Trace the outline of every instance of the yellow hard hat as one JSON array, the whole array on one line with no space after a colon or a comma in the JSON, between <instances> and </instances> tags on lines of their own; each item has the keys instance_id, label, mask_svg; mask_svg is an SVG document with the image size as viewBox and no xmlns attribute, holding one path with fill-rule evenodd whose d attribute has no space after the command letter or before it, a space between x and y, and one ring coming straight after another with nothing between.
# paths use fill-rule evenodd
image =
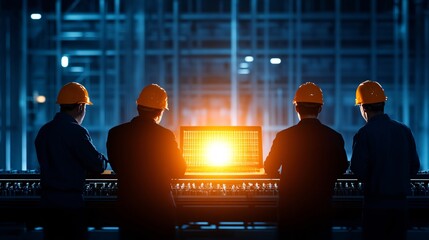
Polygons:
<instances>
[{"instance_id":1,"label":"yellow hard hat","mask_svg":"<svg viewBox=\"0 0 429 240\"><path fill-rule=\"evenodd\" d=\"M136 102L139 105L151 108L158 109L167 109L168 111L168 97L166 92L163 88L156 84L150 84L143 88Z\"/></svg>"},{"instance_id":2,"label":"yellow hard hat","mask_svg":"<svg viewBox=\"0 0 429 240\"><path fill-rule=\"evenodd\" d=\"M57 104L73 104L84 103L90 105L92 105L92 101L91 103L88 93L88 92L85 87L81 84L76 82L69 82L62 87L57 97Z\"/></svg>"},{"instance_id":3,"label":"yellow hard hat","mask_svg":"<svg viewBox=\"0 0 429 240\"><path fill-rule=\"evenodd\" d=\"M355 104L357 105L364 104L371 104L375 103L384 102L388 99L385 95L384 90L381 85L377 82L375 81L367 80L363 82L357 87L356 94Z\"/></svg>"},{"instance_id":4,"label":"yellow hard hat","mask_svg":"<svg viewBox=\"0 0 429 240\"><path fill-rule=\"evenodd\" d=\"M299 102L314 103L322 104L323 106L323 94L321 88L319 87L315 84L311 82L307 82L299 86L296 92L293 102L295 104Z\"/></svg>"}]
</instances>

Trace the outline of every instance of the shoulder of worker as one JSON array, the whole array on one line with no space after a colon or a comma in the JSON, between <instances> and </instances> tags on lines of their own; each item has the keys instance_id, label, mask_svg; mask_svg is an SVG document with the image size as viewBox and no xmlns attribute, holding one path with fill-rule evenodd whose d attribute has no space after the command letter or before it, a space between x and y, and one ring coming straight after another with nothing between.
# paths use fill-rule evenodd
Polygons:
<instances>
[{"instance_id":1,"label":"shoulder of worker","mask_svg":"<svg viewBox=\"0 0 429 240\"><path fill-rule=\"evenodd\" d=\"M321 124L323 128L332 134L335 135L340 138L343 138L342 134L336 130L329 126L324 124Z\"/></svg>"},{"instance_id":2,"label":"shoulder of worker","mask_svg":"<svg viewBox=\"0 0 429 240\"><path fill-rule=\"evenodd\" d=\"M297 125L293 125L278 132L276 135L278 137L286 136L294 131L297 127Z\"/></svg>"},{"instance_id":3,"label":"shoulder of worker","mask_svg":"<svg viewBox=\"0 0 429 240\"><path fill-rule=\"evenodd\" d=\"M65 113L59 112L55 115L55 116L53 120L47 124L46 123L46 127L50 127L50 131L59 131L57 130L63 131L66 135L71 136L88 135L89 137L89 133L87 129L81 125L79 125L77 121L71 116ZM51 126L55 126L52 129Z\"/></svg>"},{"instance_id":4,"label":"shoulder of worker","mask_svg":"<svg viewBox=\"0 0 429 240\"><path fill-rule=\"evenodd\" d=\"M404 128L408 130L410 130L412 129L405 124L396 120L392 119L386 114L386 115L392 124L396 125L396 126Z\"/></svg>"},{"instance_id":5,"label":"shoulder of worker","mask_svg":"<svg viewBox=\"0 0 429 240\"><path fill-rule=\"evenodd\" d=\"M408 126L403 123L396 120L391 119L388 114L384 113L373 117L363 126L359 129L359 132L372 131L377 131L377 129L381 128L385 128L387 127L392 130L392 129L396 129L397 130L402 129L399 131L406 131L411 132L411 130Z\"/></svg>"},{"instance_id":6,"label":"shoulder of worker","mask_svg":"<svg viewBox=\"0 0 429 240\"><path fill-rule=\"evenodd\" d=\"M325 132L329 133L336 136L340 138L343 138L341 133L330 127L322 123L317 119L315 120L310 120L305 122L312 124L313 126L316 125L320 127L317 129L320 129ZM301 127L306 126L302 124L297 124L278 132L277 137L281 137L286 136L289 134L293 134L298 133L295 131L301 131Z\"/></svg>"},{"instance_id":7,"label":"shoulder of worker","mask_svg":"<svg viewBox=\"0 0 429 240\"><path fill-rule=\"evenodd\" d=\"M131 127L130 124L130 122L125 122L127 123L124 123L114 126L113 127L109 129L109 133L111 133L116 131L120 131L122 129Z\"/></svg>"},{"instance_id":8,"label":"shoulder of worker","mask_svg":"<svg viewBox=\"0 0 429 240\"><path fill-rule=\"evenodd\" d=\"M134 117L131 121L124 123L118 125L113 127L109 130L109 135L115 134L116 133L132 131L134 132L138 129L142 127L146 128L150 128L150 129L155 131L160 134L170 135L174 136L173 132L169 129L162 126L158 124L153 121L143 120L138 117Z\"/></svg>"}]
</instances>

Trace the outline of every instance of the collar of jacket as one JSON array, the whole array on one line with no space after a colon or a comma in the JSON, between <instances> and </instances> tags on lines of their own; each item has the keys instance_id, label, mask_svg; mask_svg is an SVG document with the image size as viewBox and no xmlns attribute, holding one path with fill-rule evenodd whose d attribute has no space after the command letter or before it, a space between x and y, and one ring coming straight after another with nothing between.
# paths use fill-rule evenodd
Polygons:
<instances>
[{"instance_id":1,"label":"collar of jacket","mask_svg":"<svg viewBox=\"0 0 429 240\"><path fill-rule=\"evenodd\" d=\"M56 112L55 119L57 119L63 121L65 121L74 123L78 123L72 116L66 113L62 112L58 112L57 114Z\"/></svg>"},{"instance_id":2,"label":"collar of jacket","mask_svg":"<svg viewBox=\"0 0 429 240\"><path fill-rule=\"evenodd\" d=\"M140 116L137 116L133 118L132 121L133 122L144 122L149 123L153 123L157 124L156 123L154 119Z\"/></svg>"},{"instance_id":3,"label":"collar of jacket","mask_svg":"<svg viewBox=\"0 0 429 240\"><path fill-rule=\"evenodd\" d=\"M368 122L372 122L380 120L389 120L390 118L387 114L383 113L384 114L379 114L372 117L368 120Z\"/></svg>"},{"instance_id":4,"label":"collar of jacket","mask_svg":"<svg viewBox=\"0 0 429 240\"><path fill-rule=\"evenodd\" d=\"M320 124L320 123L319 119L315 118L303 118L303 120L302 118L298 124L313 124L315 123Z\"/></svg>"}]
</instances>

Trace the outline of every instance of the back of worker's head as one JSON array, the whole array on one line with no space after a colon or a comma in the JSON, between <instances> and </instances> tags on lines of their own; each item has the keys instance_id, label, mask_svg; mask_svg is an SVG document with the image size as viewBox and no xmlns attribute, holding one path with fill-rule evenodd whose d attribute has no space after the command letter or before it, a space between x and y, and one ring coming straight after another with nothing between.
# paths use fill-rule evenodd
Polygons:
<instances>
[{"instance_id":1,"label":"back of worker's head","mask_svg":"<svg viewBox=\"0 0 429 240\"><path fill-rule=\"evenodd\" d=\"M60 106L60 111L67 113L74 117L79 124L81 124L85 116L86 112L86 105L92 105L92 101L91 103L88 92L85 87L81 84L76 82L69 82L62 87L59 92L57 98L57 102Z\"/></svg>"},{"instance_id":2,"label":"back of worker's head","mask_svg":"<svg viewBox=\"0 0 429 240\"><path fill-rule=\"evenodd\" d=\"M361 117L367 121L374 116L385 113L384 112L385 101L387 101L387 98L381 85L375 81L367 80L358 85L356 90L356 94L355 103L356 105L360 106Z\"/></svg>"},{"instance_id":3,"label":"back of worker's head","mask_svg":"<svg viewBox=\"0 0 429 240\"><path fill-rule=\"evenodd\" d=\"M385 94L384 90L380 84L376 81L366 80L359 85L356 90L356 95L355 104L360 106L367 111L378 112L384 112L385 101L387 101L387 98Z\"/></svg>"},{"instance_id":4,"label":"back of worker's head","mask_svg":"<svg viewBox=\"0 0 429 240\"><path fill-rule=\"evenodd\" d=\"M316 118L320 112L323 104L323 94L321 88L315 84L311 82L307 82L299 86L296 92L294 97L293 102L296 107L296 110L300 118L305 118L309 117Z\"/></svg>"},{"instance_id":5,"label":"back of worker's head","mask_svg":"<svg viewBox=\"0 0 429 240\"><path fill-rule=\"evenodd\" d=\"M163 112L164 110L168 110L168 96L166 92L163 88L156 84L150 84L143 88L136 102L138 112L140 116L149 118L153 119L158 123L161 121Z\"/></svg>"}]
</instances>

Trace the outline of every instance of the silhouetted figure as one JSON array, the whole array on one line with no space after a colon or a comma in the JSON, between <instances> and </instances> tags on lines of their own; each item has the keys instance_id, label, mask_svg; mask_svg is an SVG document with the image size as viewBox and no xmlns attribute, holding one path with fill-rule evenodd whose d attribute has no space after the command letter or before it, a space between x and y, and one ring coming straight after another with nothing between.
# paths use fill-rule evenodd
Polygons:
<instances>
[{"instance_id":1,"label":"silhouetted figure","mask_svg":"<svg viewBox=\"0 0 429 240\"><path fill-rule=\"evenodd\" d=\"M120 235L122 240L127 239L175 239L175 204L170 185L171 179L183 176L186 169L186 164L179 149L173 132L159 125L165 109L168 109L167 94L164 89L154 83L145 87L141 92L137 102L139 115L128 122L115 127L109 131L107 143L107 150L110 163L118 178L118 185L119 211L121 216Z\"/></svg>"},{"instance_id":2,"label":"silhouetted figure","mask_svg":"<svg viewBox=\"0 0 429 240\"><path fill-rule=\"evenodd\" d=\"M322 108L323 102L322 90L315 83L308 82L299 87L294 98L295 109L300 120L298 124L279 132L274 139L271 149L264 163L264 167L267 174L274 177L278 174L281 166L278 209L278 239L315 239L319 240L332 239L332 208L331 203L335 181L347 170L348 164L343 138L341 134L321 123L317 118Z\"/></svg>"},{"instance_id":3,"label":"silhouetted figure","mask_svg":"<svg viewBox=\"0 0 429 240\"><path fill-rule=\"evenodd\" d=\"M84 213L84 208L83 191L87 172L99 173L103 172L107 159L100 153L96 149L87 130L81 126L85 116L87 104L92 105L89 98L88 93L84 86L74 81L63 86L58 95L57 102L62 109L55 116L53 120L41 127L35 140L35 144L38 161L40 166L41 186L41 199L44 240L70 239L77 240L87 239L87 228Z\"/></svg>"},{"instance_id":4,"label":"silhouetted figure","mask_svg":"<svg viewBox=\"0 0 429 240\"><path fill-rule=\"evenodd\" d=\"M367 240L378 239L406 239L408 224L408 205L406 197L411 193L410 184L410 178L418 172L420 164L413 135L410 129L403 124L393 120L384 112L385 101L387 100L384 90L378 82L368 80L361 83L356 90L356 103L360 108L361 114L367 123L355 134L353 141L353 151L350 169L363 184L364 192L363 225L363 239Z\"/></svg>"}]
</instances>

